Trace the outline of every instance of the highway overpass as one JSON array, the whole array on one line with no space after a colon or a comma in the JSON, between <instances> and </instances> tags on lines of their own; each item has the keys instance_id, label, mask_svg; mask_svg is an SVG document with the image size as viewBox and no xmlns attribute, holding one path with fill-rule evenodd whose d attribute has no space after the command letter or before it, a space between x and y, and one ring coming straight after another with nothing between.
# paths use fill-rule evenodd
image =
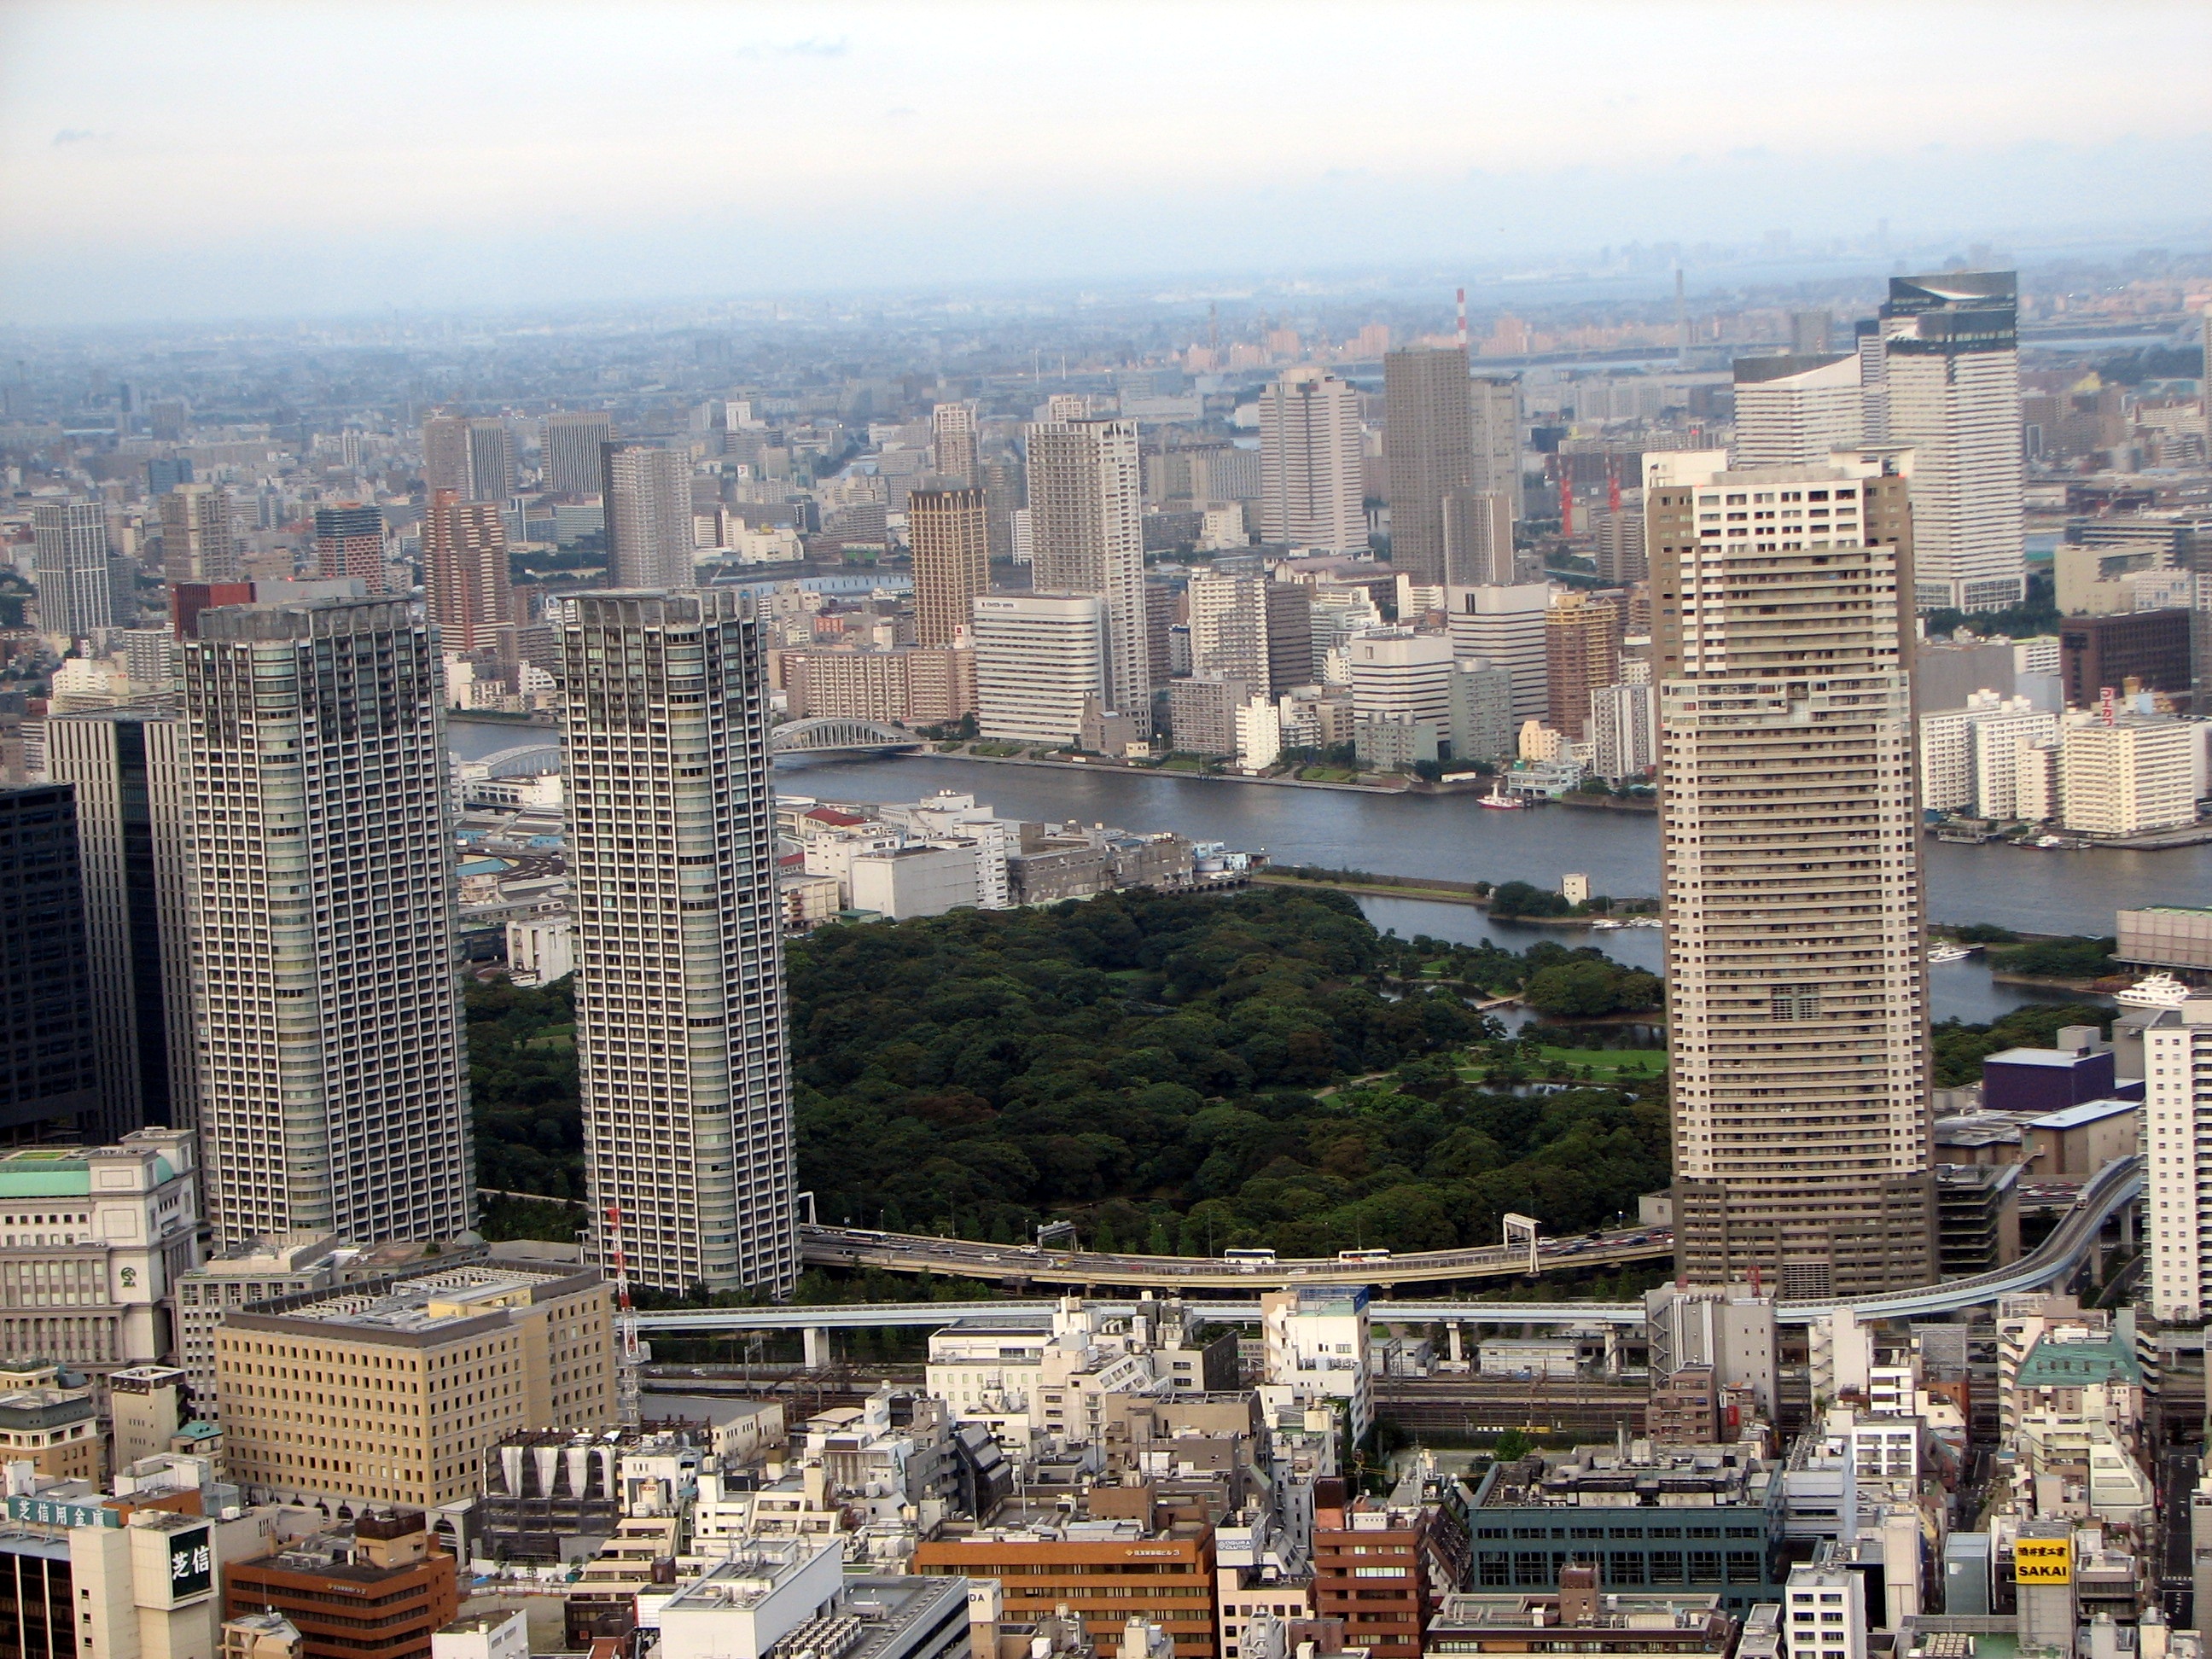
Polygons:
<instances>
[{"instance_id":1,"label":"highway overpass","mask_svg":"<svg viewBox=\"0 0 2212 1659\"><path fill-rule=\"evenodd\" d=\"M2062 1284L2096 1248L2103 1225L2140 1198L2142 1182L2136 1158L2126 1157L2111 1161L2085 1185L2075 1206L2034 1250L2004 1268L1910 1291L1853 1298L1779 1303L1777 1318L1784 1324L1810 1325L1841 1306L1868 1320L1932 1316ZM1001 1300L659 1311L636 1316L642 1332L714 1335L750 1331L799 1331L806 1334L810 1364L830 1328L935 1328L969 1319L1000 1318L1012 1324L1048 1322L1054 1304L1050 1300ZM1387 1323L1638 1327L1644 1322L1640 1303L1485 1301L1468 1299L1395 1299L1385 1295L1370 1302L1371 1318ZM1253 1294L1238 1300L1183 1298L1194 1313L1221 1323L1257 1322L1261 1290L1344 1282L1332 1259L1328 1278L1291 1277L1289 1262L1261 1273L1235 1273L1228 1281ZM1103 1300L1097 1304L1110 1315L1133 1312L1135 1302ZM1018 1247L970 1247L1018 1255ZM1489 1255L1490 1252L1447 1252L1435 1255ZM1127 1258L1153 1263L1188 1259ZM1373 1285L1371 1273L1352 1282Z\"/></svg>"},{"instance_id":2,"label":"highway overpass","mask_svg":"<svg viewBox=\"0 0 2212 1659\"><path fill-rule=\"evenodd\" d=\"M1402 1254L1352 1252L1346 1257L1285 1258L1273 1261L1062 1250L840 1227L809 1226L801 1229L804 1258L811 1264L955 1277L1018 1285L1146 1288L1164 1291L1253 1291L1279 1284L1383 1286L1529 1276L1532 1258L1526 1244ZM1592 1239L1546 1240L1536 1246L1540 1269L1603 1267L1671 1258L1674 1248L1669 1230L1641 1228L1609 1231Z\"/></svg>"}]
</instances>

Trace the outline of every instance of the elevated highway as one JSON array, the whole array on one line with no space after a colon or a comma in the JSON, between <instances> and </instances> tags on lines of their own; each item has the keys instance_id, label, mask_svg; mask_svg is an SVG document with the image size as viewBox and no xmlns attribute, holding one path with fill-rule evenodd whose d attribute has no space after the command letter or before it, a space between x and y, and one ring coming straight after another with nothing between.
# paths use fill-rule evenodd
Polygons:
<instances>
[{"instance_id":1,"label":"elevated highway","mask_svg":"<svg viewBox=\"0 0 2212 1659\"><path fill-rule=\"evenodd\" d=\"M1931 1316L2048 1288L2069 1278L2094 1249L2105 1224L2140 1198L2143 1183L2136 1158L2114 1158L2086 1183L2074 1206L2034 1250L2003 1268L1905 1291L1858 1297L1779 1303L1776 1314L1783 1324L1810 1325L1842 1307L1867 1320ZM807 1334L810 1364L823 1333L832 1328L938 1328L968 1319L1001 1319L1012 1326L1048 1322L1054 1305L1049 1299L791 1306L661 1311L637 1315L641 1331L707 1336L750 1331L799 1331ZM1636 1303L1399 1299L1383 1295L1370 1303L1373 1319L1387 1323L1638 1327L1644 1322L1644 1308ZM1291 1277L1290 1262L1256 1273L1215 1271L1199 1288L1225 1281L1250 1294L1241 1300L1183 1298L1194 1313L1220 1323L1257 1322L1259 1291L1322 1284L1378 1285L1377 1275L1329 1259L1327 1276ZM1132 1313L1137 1304L1127 1300L1100 1303L1109 1315ZM1152 1288L1176 1291L1183 1282L1170 1278L1146 1281ZM1439 1257L1492 1256L1495 1251L1423 1253ZM1106 1257L1154 1265L1191 1259ZM969 1246L1005 1255L1022 1255L1018 1247ZM812 1240L833 1229L810 1229L809 1260L817 1260ZM1524 1273L1528 1254L1517 1252Z\"/></svg>"},{"instance_id":2,"label":"elevated highway","mask_svg":"<svg viewBox=\"0 0 2212 1659\"><path fill-rule=\"evenodd\" d=\"M1139 1287L1166 1291L1224 1290L1249 1292L1280 1285L1389 1285L1528 1276L1532 1260L1528 1246L1516 1245L1403 1254L1352 1252L1344 1256L1262 1261L1060 1250L838 1227L803 1227L802 1248L808 1263L964 1278L1018 1285ZM1636 1229L1607 1232L1591 1238L1544 1241L1535 1246L1537 1267L1609 1267L1671 1257L1674 1247L1670 1231Z\"/></svg>"}]
</instances>

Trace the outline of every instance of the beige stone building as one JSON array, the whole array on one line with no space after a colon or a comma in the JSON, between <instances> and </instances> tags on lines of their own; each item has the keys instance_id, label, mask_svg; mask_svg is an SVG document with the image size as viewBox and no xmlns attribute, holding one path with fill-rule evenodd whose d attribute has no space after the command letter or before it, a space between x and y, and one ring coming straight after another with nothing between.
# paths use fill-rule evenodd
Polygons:
<instances>
[{"instance_id":1,"label":"beige stone building","mask_svg":"<svg viewBox=\"0 0 2212 1659\"><path fill-rule=\"evenodd\" d=\"M599 1273L476 1264L396 1281L316 1291L228 1314L216 1333L216 1362L229 1476L255 1494L288 1502L349 1500L433 1508L477 1491L483 1448L525 1429L611 1426L617 1418L611 1292Z\"/></svg>"},{"instance_id":2,"label":"beige stone building","mask_svg":"<svg viewBox=\"0 0 2212 1659\"><path fill-rule=\"evenodd\" d=\"M1929 1148L1928 1037L1915 732L1907 653L1913 633L1909 451L1839 452L1829 465L1729 470L1723 453L1647 455L1644 495L1656 608L1653 647L1661 700L1661 780L1679 1270L1698 1283L1736 1283L1758 1272L1783 1297L1844 1296L1921 1284L1935 1277L1936 1233Z\"/></svg>"}]
</instances>

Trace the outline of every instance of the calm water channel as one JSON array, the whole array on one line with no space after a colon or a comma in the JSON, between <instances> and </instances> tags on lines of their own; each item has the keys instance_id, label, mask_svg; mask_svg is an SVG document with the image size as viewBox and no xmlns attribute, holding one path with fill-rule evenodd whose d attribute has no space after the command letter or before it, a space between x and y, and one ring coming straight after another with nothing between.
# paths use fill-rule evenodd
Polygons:
<instances>
[{"instance_id":1,"label":"calm water channel","mask_svg":"<svg viewBox=\"0 0 2212 1659\"><path fill-rule=\"evenodd\" d=\"M776 769L781 789L836 800L906 801L943 789L972 792L1008 817L1104 823L1138 830L1166 830L1267 854L1275 861L1472 881L1522 879L1551 889L1570 871L1589 874L1594 890L1620 896L1655 895L1659 886L1656 820L1649 815L1554 807L1511 812L1484 811L1468 797L1413 797L1215 782L1159 775L1004 765L915 757L847 762L784 761ZM2103 934L2112 931L2116 909L2152 903L2212 904L2212 846L2165 852L2031 852L2004 846L1966 847L1930 842L1926 848L1930 914L1939 922L1989 922L2034 933ZM1540 937L1598 945L1616 959L1656 970L1660 963L1656 929L1590 933L1495 923L1472 907L1377 897L1362 906L1378 927L1469 942L1488 937L1516 950ZM1982 1022L2037 994L1994 984L1978 959L1931 970L1935 1015ZM527 729L455 721L453 747L471 759L538 737Z\"/></svg>"}]
</instances>

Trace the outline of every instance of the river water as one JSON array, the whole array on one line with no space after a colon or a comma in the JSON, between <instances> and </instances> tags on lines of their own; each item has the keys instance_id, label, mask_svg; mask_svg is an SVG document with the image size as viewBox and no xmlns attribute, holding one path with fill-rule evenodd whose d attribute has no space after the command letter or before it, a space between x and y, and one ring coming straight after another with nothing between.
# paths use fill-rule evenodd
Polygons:
<instances>
[{"instance_id":1,"label":"river water","mask_svg":"<svg viewBox=\"0 0 2212 1659\"><path fill-rule=\"evenodd\" d=\"M775 769L780 788L830 799L870 802L910 800L943 789L970 792L1009 818L1110 823L1139 832L1164 830L1266 854L1275 862L1493 883L1518 879L1555 890L1566 872L1587 873L1594 891L1620 896L1655 896L1659 885L1656 819L1653 815L1552 806L1510 812L1480 809L1471 796L1411 796L1212 781L1161 775L1011 765L918 756L851 761L784 760ZM2002 845L1972 847L1929 842L1924 848L1931 918L1948 923L1990 922L2028 932L2102 935L2114 931L2116 909L2156 903L2212 904L2212 845L2154 853L2099 850L2033 852ZM1494 922L1475 907L1374 897L1362 906L1378 927L1471 943L1486 937L1516 951L1541 937L1599 945L1617 960L1656 970L1660 967L1658 930L1588 932ZM1931 969L1931 1005L1936 1018L1984 1021L2042 994L1994 983L1978 958ZM513 726L453 721L452 746L471 759L537 735Z\"/></svg>"}]
</instances>

